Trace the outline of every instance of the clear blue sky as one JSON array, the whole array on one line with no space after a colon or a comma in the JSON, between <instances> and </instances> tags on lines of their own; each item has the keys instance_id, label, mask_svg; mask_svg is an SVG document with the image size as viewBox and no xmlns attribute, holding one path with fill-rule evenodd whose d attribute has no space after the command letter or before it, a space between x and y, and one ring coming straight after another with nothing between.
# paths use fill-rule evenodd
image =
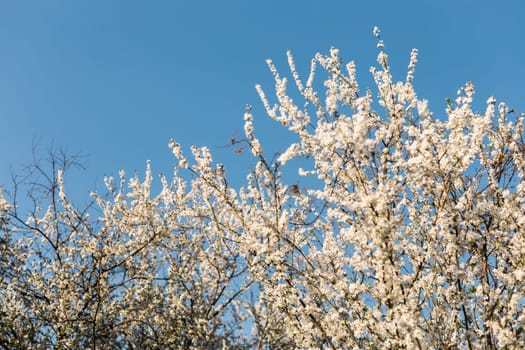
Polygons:
<instances>
[{"instance_id":1,"label":"clear blue sky","mask_svg":"<svg viewBox=\"0 0 525 350\"><path fill-rule=\"evenodd\" d=\"M264 60L271 56L283 73L287 73L285 50L292 49L300 72L306 75L311 57L317 52L327 53L331 46L338 46L345 61L356 60L362 89L370 82L369 67L375 64L376 49L372 29L379 25L397 77L404 78L410 52L414 46L421 51L414 81L419 95L430 100L432 109L438 115L444 111L446 96L454 97L457 89L467 81L473 81L481 108L488 97L494 95L519 111L525 111L525 27L523 23L525 3L521 1L446 0L434 1L351 1L347 0L183 1L79 1L65 0L7 1L0 1L0 185L8 185L11 168L16 174L23 165L31 162L33 143L37 144L40 154L52 144L70 152L86 154L87 172L74 174L67 181L74 190L88 190L102 185L102 177L123 168L129 173L136 170L142 173L147 159L151 160L154 173L169 172L173 159L167 145L170 137L180 142L188 149L191 144L209 145L217 161L224 162L237 177L243 175L238 160L231 149L222 147L234 133L242 137L244 106L253 105L257 132L270 152L282 150L278 139L287 136L265 114L253 86L260 82L269 94L272 90L272 79Z\"/></svg>"}]
</instances>

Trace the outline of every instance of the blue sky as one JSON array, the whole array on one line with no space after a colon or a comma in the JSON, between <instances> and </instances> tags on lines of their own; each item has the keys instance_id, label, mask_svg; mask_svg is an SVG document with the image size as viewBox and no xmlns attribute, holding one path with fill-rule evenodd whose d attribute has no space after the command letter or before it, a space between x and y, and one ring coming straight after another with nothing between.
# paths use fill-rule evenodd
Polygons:
<instances>
[{"instance_id":1,"label":"blue sky","mask_svg":"<svg viewBox=\"0 0 525 350\"><path fill-rule=\"evenodd\" d=\"M478 106L482 109L487 98L492 95L519 111L525 111L524 89L525 75L525 28L522 24L525 7L522 1L445 0L437 1L309 1L245 1L97 1L42 0L38 1L0 1L0 184L9 188L9 175L32 161L32 145L37 144L37 153L42 154L53 144L70 152L85 154L86 172L73 172L67 182L74 191L87 191L102 184L102 177L124 168L128 173L143 172L146 160L151 159L153 172L169 172L174 161L167 146L169 139L178 140L187 150L192 144L209 146L216 160L225 164L234 177L242 178L249 160L222 146L234 135L242 136L244 107L253 104L256 130L268 152L280 152L288 134L266 116L254 88L255 83L261 83L269 95L272 90L272 78L265 64L265 58L271 57L286 76L286 49L292 49L300 72L307 75L310 59L316 52L327 53L331 46L337 46L344 61L356 60L361 89L370 84L369 67L375 64L376 49L372 29L379 25L397 78L404 78L411 48L416 47L420 53L415 79L418 95L428 99L435 115L443 115L446 97L452 97L466 81L472 81L477 89Z\"/></svg>"}]
</instances>

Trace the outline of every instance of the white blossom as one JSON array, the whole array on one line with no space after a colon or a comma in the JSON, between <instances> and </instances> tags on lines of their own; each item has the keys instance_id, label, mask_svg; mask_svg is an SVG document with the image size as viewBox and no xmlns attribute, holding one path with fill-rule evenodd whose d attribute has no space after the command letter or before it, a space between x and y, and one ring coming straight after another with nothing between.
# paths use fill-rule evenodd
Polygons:
<instances>
[{"instance_id":1,"label":"white blossom","mask_svg":"<svg viewBox=\"0 0 525 350\"><path fill-rule=\"evenodd\" d=\"M375 28L379 51L376 64L371 70L376 87L359 92L355 63L343 64L341 51L332 47L327 55L315 54L305 85L291 53L287 51L288 65L298 91L288 93L287 80L270 59L267 63L275 83L275 96L267 98L261 86L255 86L268 116L290 131L295 139L277 156L267 157L257 136L251 105L244 112L244 136L254 158L242 187L229 184L226 165L214 162L210 148L191 146L191 156L186 160L179 144L171 139L168 145L176 159L172 178L161 175L159 187L154 184L152 166L147 162L144 176L126 177L125 171L104 178L105 191L90 193L92 203L86 208L75 207L68 194L66 167L52 158L51 171L39 179L26 178L30 205L26 212L20 208L19 194L25 183L17 183L16 191L0 193L0 344L7 348L166 348L433 349L520 349L525 347L525 169L524 116L511 113L506 105L490 97L482 114L473 109L475 86L467 81L453 101L448 101L444 114L430 112L428 100L418 98L413 87L417 50L411 52L406 81L395 81L379 30Z\"/></svg>"}]
</instances>

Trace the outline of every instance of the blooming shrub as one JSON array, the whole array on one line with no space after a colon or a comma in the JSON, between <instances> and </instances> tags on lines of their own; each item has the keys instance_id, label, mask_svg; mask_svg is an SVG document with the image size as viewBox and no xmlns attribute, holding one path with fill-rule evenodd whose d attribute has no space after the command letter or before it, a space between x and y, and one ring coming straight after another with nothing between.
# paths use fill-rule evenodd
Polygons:
<instances>
[{"instance_id":1,"label":"blooming shrub","mask_svg":"<svg viewBox=\"0 0 525 350\"><path fill-rule=\"evenodd\" d=\"M297 140L276 158L267 155L256 135L251 108L245 110L245 142L257 162L240 189L230 186L224 165L214 163L207 147L192 147L193 160L188 160L175 140L168 143L177 160L172 180L161 176L162 191L152 195L152 176L149 163L143 181L137 176L128 179L122 170L117 181L107 178L107 195L92 193L92 204L81 211L69 201L62 173L68 162L52 157L52 168L38 188L32 188L33 211L24 216L14 197L0 195L0 348L207 348L456 349L520 349L525 347L525 171L524 118L490 97L482 114L472 110L474 87L470 82L461 88L455 101L449 101L445 116L438 118L428 109L428 101L418 98L412 85L418 50L412 50L405 80L394 82L378 29L378 66L371 69L377 90L359 91L354 62L343 65L338 49L331 49L328 56L315 55L306 83L301 80L290 52L287 60L301 100L290 98L286 80L268 60L275 79L276 103L271 105L260 86L256 86L268 115L293 133ZM283 171L304 175L306 186L283 182ZM324 95L315 90L314 79L319 67L326 72Z\"/></svg>"}]
</instances>

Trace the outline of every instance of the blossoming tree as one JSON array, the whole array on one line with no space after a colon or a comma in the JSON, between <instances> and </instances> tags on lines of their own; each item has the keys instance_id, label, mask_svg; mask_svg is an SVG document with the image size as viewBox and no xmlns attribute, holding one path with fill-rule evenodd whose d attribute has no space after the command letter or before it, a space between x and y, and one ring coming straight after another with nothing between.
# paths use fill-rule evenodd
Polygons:
<instances>
[{"instance_id":1,"label":"blossoming tree","mask_svg":"<svg viewBox=\"0 0 525 350\"><path fill-rule=\"evenodd\" d=\"M16 191L0 197L0 348L239 348L277 349L292 348L363 349L520 349L525 347L525 169L524 118L490 97L483 114L472 111L474 86L468 82L442 116L429 112L427 100L419 99L412 86L418 51L412 50L406 79L395 82L378 32L378 66L371 70L377 89L360 92L353 61L344 66L336 48L328 56L315 55L306 82L302 82L290 53L287 60L300 97L293 100L287 90L287 81L268 60L275 79L276 103L271 105L260 86L256 87L268 114L295 135L296 141L277 157L266 154L255 133L251 108L245 112L245 144L256 161L242 188L230 186L224 165L214 163L207 147L192 147L193 158L188 160L175 140L168 143L177 160L172 179L161 177L162 190L157 194L151 193L152 176L149 163L143 180L120 173L118 179L106 179L107 194L92 193L92 203L81 210L70 202L63 177L67 159L53 157L49 173L37 166L41 181L29 189L32 208L27 216L18 204ZM283 172L306 177L307 188L283 181ZM324 70L324 94L316 91L314 78L318 69Z\"/></svg>"}]
</instances>

